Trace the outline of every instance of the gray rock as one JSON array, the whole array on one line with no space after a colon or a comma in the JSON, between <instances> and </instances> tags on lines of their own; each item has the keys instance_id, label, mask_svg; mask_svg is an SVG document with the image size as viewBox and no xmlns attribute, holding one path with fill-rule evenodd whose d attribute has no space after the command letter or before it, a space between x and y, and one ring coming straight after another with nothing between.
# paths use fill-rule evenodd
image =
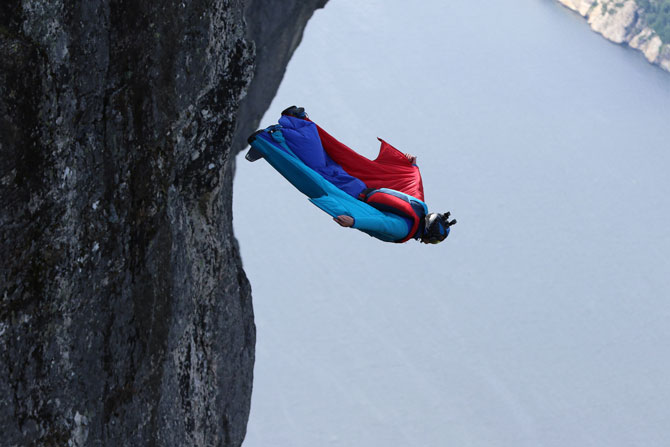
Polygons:
<instances>
[{"instance_id":1,"label":"gray rock","mask_svg":"<svg viewBox=\"0 0 670 447\"><path fill-rule=\"evenodd\" d=\"M251 396L255 335L250 286L244 273L232 229L232 179L234 156L269 104L309 17L325 0L240 1L206 0L155 2L114 1L7 0L0 7L0 245L3 258L0 268L0 425L3 445L221 445L240 445L245 434Z\"/></svg>"}]
</instances>

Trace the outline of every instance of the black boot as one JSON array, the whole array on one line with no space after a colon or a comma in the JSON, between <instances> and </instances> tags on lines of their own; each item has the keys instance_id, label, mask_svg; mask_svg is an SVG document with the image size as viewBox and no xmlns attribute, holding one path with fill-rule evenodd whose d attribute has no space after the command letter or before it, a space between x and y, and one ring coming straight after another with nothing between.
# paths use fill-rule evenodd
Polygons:
<instances>
[{"instance_id":1,"label":"black boot","mask_svg":"<svg viewBox=\"0 0 670 447\"><path fill-rule=\"evenodd\" d=\"M250 162L254 162L264 157L263 156L258 150L257 150L252 147L251 147L245 156L245 159Z\"/></svg>"},{"instance_id":2,"label":"black boot","mask_svg":"<svg viewBox=\"0 0 670 447\"><path fill-rule=\"evenodd\" d=\"M245 159L251 162L253 162L263 158L262 154L259 151L252 147L250 148L246 155L245 154ZM250 145L256 138L260 133L264 132L264 130L258 130L252 134L248 137L247 141Z\"/></svg>"}]
</instances>

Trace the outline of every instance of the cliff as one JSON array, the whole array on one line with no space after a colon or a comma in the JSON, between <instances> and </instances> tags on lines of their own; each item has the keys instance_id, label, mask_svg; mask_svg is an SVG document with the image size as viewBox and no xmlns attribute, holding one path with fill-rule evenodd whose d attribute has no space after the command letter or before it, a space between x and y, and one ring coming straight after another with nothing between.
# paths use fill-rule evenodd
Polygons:
<instances>
[{"instance_id":1,"label":"cliff","mask_svg":"<svg viewBox=\"0 0 670 447\"><path fill-rule=\"evenodd\" d=\"M624 44L643 52L648 61L659 66L665 70L670 72L670 44L664 43L654 30L648 26L644 13L634 0L557 0L562 4L586 17L592 29L615 43Z\"/></svg>"},{"instance_id":2,"label":"cliff","mask_svg":"<svg viewBox=\"0 0 670 447\"><path fill-rule=\"evenodd\" d=\"M255 335L251 295L232 230L232 179L234 156L270 102L310 15L327 0L248 1L203 0L154 2L117 1L7 0L0 7L0 244L3 257L0 270L0 431L3 445L93 445L238 446L246 431L252 383Z\"/></svg>"}]
</instances>

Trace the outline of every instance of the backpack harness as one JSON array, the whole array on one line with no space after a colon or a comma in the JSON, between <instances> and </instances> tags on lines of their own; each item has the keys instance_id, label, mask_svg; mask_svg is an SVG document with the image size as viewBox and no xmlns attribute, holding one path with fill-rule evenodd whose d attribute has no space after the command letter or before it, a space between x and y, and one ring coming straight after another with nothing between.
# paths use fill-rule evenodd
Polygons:
<instances>
[{"instance_id":1,"label":"backpack harness","mask_svg":"<svg viewBox=\"0 0 670 447\"><path fill-rule=\"evenodd\" d=\"M420 225L427 213L427 208L425 203L409 195L391 189L385 188L375 189L371 188L367 188L359 194L359 199L380 211L392 213L409 219L413 222L411 229L406 237L400 240L393 242L400 243L406 242L417 235Z\"/></svg>"}]
</instances>

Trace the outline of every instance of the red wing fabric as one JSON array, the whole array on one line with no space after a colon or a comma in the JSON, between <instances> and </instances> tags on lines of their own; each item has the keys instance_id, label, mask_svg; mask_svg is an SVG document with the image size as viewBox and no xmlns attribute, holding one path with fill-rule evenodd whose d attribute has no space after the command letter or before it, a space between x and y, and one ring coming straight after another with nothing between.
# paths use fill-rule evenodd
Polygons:
<instances>
[{"instance_id":1,"label":"red wing fabric","mask_svg":"<svg viewBox=\"0 0 670 447\"><path fill-rule=\"evenodd\" d=\"M317 125L318 132L324 149L333 160L352 176L362 180L368 188L387 188L402 192L424 201L424 191L420 172L417 166L411 164L404 154L380 138L381 145L379 155L375 160L371 160L357 153L337 140Z\"/></svg>"}]
</instances>

